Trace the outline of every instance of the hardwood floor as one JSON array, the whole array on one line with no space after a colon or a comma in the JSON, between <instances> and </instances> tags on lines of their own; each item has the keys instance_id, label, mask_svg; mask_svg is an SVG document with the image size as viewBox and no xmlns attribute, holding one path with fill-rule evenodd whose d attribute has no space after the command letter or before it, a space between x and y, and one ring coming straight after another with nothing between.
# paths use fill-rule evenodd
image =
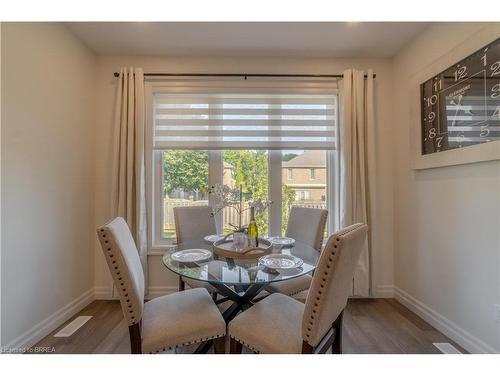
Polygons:
<instances>
[{"instance_id":1,"label":"hardwood floor","mask_svg":"<svg viewBox=\"0 0 500 375\"><path fill-rule=\"evenodd\" d=\"M349 301L344 317L343 346L344 353L413 353L417 354L442 353L431 343L436 342L448 342L455 346L458 350L465 353L463 349L435 329L420 318L393 299L355 299ZM119 301L104 301L100 300L92 303L75 316L82 315L93 315L91 319L73 335L67 338L53 337L54 333L74 319L74 317L36 344L40 347L55 347L55 353L130 353L130 346L127 327L124 321ZM191 353L195 347L186 347L177 350L178 353Z\"/></svg>"}]
</instances>

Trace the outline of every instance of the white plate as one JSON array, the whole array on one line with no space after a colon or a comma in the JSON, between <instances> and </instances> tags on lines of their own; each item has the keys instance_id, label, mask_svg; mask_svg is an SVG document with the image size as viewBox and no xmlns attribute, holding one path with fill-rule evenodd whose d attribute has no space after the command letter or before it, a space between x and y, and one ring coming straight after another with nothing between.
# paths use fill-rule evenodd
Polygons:
<instances>
[{"instance_id":1,"label":"white plate","mask_svg":"<svg viewBox=\"0 0 500 375\"><path fill-rule=\"evenodd\" d=\"M210 259L212 255L211 251L204 249L187 249L185 250L177 251L172 254L171 259L178 262L183 263L188 263L197 262L205 260Z\"/></svg>"},{"instance_id":2,"label":"white plate","mask_svg":"<svg viewBox=\"0 0 500 375\"><path fill-rule=\"evenodd\" d=\"M273 244L276 245L293 245L295 242L296 241L292 238L286 237L271 237L267 239Z\"/></svg>"},{"instance_id":3,"label":"white plate","mask_svg":"<svg viewBox=\"0 0 500 375\"><path fill-rule=\"evenodd\" d=\"M208 235L204 237L204 240L209 243L212 244L215 242L220 240L226 237L225 235L220 235L214 234L212 235ZM232 238L232 235L231 235L227 237L230 238Z\"/></svg>"},{"instance_id":4,"label":"white plate","mask_svg":"<svg viewBox=\"0 0 500 375\"><path fill-rule=\"evenodd\" d=\"M259 264L264 266L270 269L291 269L300 267L303 263L302 259L290 255L284 254L270 254L259 258Z\"/></svg>"}]
</instances>

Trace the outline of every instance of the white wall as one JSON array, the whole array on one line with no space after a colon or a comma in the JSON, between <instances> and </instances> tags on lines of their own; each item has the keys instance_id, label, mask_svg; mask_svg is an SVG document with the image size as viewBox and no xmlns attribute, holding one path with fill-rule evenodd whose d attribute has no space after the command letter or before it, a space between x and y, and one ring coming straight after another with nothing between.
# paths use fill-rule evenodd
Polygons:
<instances>
[{"instance_id":1,"label":"white wall","mask_svg":"<svg viewBox=\"0 0 500 375\"><path fill-rule=\"evenodd\" d=\"M391 148L392 144L392 66L389 59L320 59L262 58L241 57L235 58L163 58L118 56L118 57L98 57L97 91L98 97L97 115L96 182L96 196L95 227L110 218L109 197L108 193L110 184L108 174L110 170L110 150L112 129L113 109L115 97L115 79L112 74L123 66L141 67L147 72L176 72L225 73L230 72L263 73L300 73L329 74L342 73L344 69L352 67L360 69L373 68L377 76L375 81L376 101L375 105L378 130L377 157L377 169L378 173L377 196L378 207L376 211L377 218L374 230L373 271L373 290L378 295L385 295L388 286L393 286L393 233L392 229L393 199L393 185ZM150 291L153 295L177 288L177 278L162 266L160 256L149 256ZM99 245L96 240L95 278L97 295L101 298L109 298L111 281Z\"/></svg>"},{"instance_id":2,"label":"white wall","mask_svg":"<svg viewBox=\"0 0 500 375\"><path fill-rule=\"evenodd\" d=\"M61 24L24 24L2 23L2 82L1 173L2 239L1 301L2 313L1 344L7 346L31 345L93 299L94 222L93 218L94 159L95 145L94 108L95 56Z\"/></svg>"},{"instance_id":3,"label":"white wall","mask_svg":"<svg viewBox=\"0 0 500 375\"><path fill-rule=\"evenodd\" d=\"M418 134L415 127L420 126L420 113L411 109L418 108L418 95L412 95L419 84L482 47L500 36L500 24L463 23L459 24L434 24L394 58L394 135L396 152L394 159L395 185L394 229L395 233L395 276L396 296L403 302L469 350L475 352L500 352L500 325L495 323L493 303L500 303L500 161L487 162L416 171L411 169L413 134Z\"/></svg>"}]
</instances>

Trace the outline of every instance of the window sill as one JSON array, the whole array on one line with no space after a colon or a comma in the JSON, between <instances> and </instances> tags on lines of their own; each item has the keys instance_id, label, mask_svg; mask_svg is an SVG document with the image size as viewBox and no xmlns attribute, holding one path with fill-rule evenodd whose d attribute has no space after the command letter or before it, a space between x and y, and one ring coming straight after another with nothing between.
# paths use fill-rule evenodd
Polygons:
<instances>
[{"instance_id":1,"label":"window sill","mask_svg":"<svg viewBox=\"0 0 500 375\"><path fill-rule=\"evenodd\" d=\"M153 247L148 249L148 251L147 255L150 256L163 256L165 252L166 251L176 246L176 245L171 244L173 245L155 246Z\"/></svg>"}]
</instances>

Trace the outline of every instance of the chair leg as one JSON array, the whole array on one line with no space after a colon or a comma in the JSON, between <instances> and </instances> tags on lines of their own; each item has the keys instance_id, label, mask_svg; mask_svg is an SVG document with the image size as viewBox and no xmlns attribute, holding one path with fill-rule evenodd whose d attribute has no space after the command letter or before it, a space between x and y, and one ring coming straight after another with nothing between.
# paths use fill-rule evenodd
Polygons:
<instances>
[{"instance_id":1,"label":"chair leg","mask_svg":"<svg viewBox=\"0 0 500 375\"><path fill-rule=\"evenodd\" d=\"M243 345L239 342L233 338L231 336L230 341L230 354L241 354Z\"/></svg>"},{"instance_id":2,"label":"chair leg","mask_svg":"<svg viewBox=\"0 0 500 375\"><path fill-rule=\"evenodd\" d=\"M335 331L335 336L334 340L332 344L332 354L342 354L342 331L343 315L343 311L342 311L337 318L333 324L333 328Z\"/></svg>"},{"instance_id":3,"label":"chair leg","mask_svg":"<svg viewBox=\"0 0 500 375\"><path fill-rule=\"evenodd\" d=\"M217 298L218 294L217 292L212 292L212 293L211 295L214 302L217 302Z\"/></svg>"},{"instance_id":4,"label":"chair leg","mask_svg":"<svg viewBox=\"0 0 500 375\"><path fill-rule=\"evenodd\" d=\"M225 339L224 337L220 337L213 340L214 344L214 353L217 354L225 354Z\"/></svg>"},{"instance_id":5,"label":"chair leg","mask_svg":"<svg viewBox=\"0 0 500 375\"><path fill-rule=\"evenodd\" d=\"M131 354L142 354L142 347L140 327L140 323L136 323L136 324L129 326L129 332L131 347Z\"/></svg>"},{"instance_id":6,"label":"chair leg","mask_svg":"<svg viewBox=\"0 0 500 375\"><path fill-rule=\"evenodd\" d=\"M185 290L185 282L183 280L181 276L179 276L178 290L181 291Z\"/></svg>"},{"instance_id":7,"label":"chair leg","mask_svg":"<svg viewBox=\"0 0 500 375\"><path fill-rule=\"evenodd\" d=\"M303 341L302 348L302 354L312 354L314 353L314 349L310 344L305 341Z\"/></svg>"}]
</instances>

